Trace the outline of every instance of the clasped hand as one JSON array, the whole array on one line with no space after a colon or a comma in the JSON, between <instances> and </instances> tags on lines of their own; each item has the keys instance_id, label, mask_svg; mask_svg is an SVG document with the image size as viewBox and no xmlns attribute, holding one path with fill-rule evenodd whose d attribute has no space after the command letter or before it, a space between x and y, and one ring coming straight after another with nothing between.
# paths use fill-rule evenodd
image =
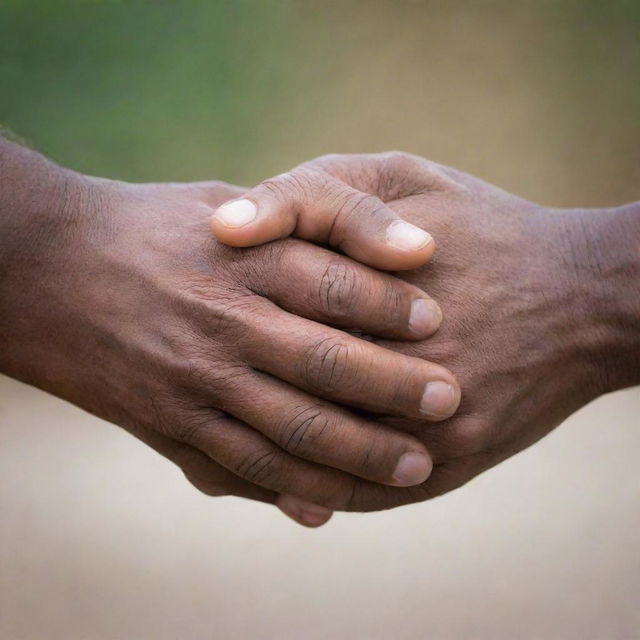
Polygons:
<instances>
[{"instance_id":1,"label":"clasped hand","mask_svg":"<svg viewBox=\"0 0 640 640\"><path fill-rule=\"evenodd\" d=\"M216 182L184 184L133 184L87 177L56 167L38 155L10 143L2 143L4 198L6 251L2 252L1 371L48 391L121 426L177 464L194 485L209 495L235 495L275 504L301 524L318 527L336 510L379 510L430 498L451 490L539 439L574 411L605 391L637 382L636 349L637 333L622 331L634 317L633 278L621 279L636 259L633 242L627 242L632 214L625 210L557 212L528 202L462 172L404 153L323 156L248 190ZM612 304L608 277L620 278L620 305ZM593 258L594 236L610 239L600 243L596 262Z\"/></svg>"}]
</instances>

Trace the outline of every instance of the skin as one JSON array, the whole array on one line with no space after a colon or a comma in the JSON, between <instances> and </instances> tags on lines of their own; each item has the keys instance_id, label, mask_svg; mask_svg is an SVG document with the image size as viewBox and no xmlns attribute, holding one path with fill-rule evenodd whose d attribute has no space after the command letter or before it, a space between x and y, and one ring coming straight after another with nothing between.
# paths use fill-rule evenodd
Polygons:
<instances>
[{"instance_id":1,"label":"skin","mask_svg":"<svg viewBox=\"0 0 640 640\"><path fill-rule=\"evenodd\" d=\"M520 198L462 172L411 155L396 152L376 155L325 156L270 180L242 196L256 206L256 217L240 227L225 226L218 212L212 221L212 230L227 243L248 246L291 234L325 243L371 263L361 249L367 243L385 246L389 227L398 216L430 232L438 246L433 261L401 275L409 282L428 291L439 301L445 320L432 339L411 343L374 338L375 343L405 355L436 361L455 373L464 392L459 410L453 418L436 424L413 418L382 417L383 421L422 440L434 459L434 471L424 483L408 488L358 485L343 509L359 511L388 508L445 494L539 440L575 411L604 393L640 384L640 203L607 210L551 210ZM372 197L371 206L354 215L351 209L331 205L326 193L335 193L336 183ZM294 494L279 498L281 508L294 518L303 505ZM395 254L395 268L406 266Z\"/></svg>"},{"instance_id":2,"label":"skin","mask_svg":"<svg viewBox=\"0 0 640 640\"><path fill-rule=\"evenodd\" d=\"M446 318L436 336L421 341L409 319L413 303L425 294L301 240L284 239L256 249L227 249L208 238L206 220L218 205L245 192L219 183L187 185L132 185L88 178L61 169L17 145L0 143L0 364L2 371L53 393L126 428L179 465L196 486L210 495L227 494L274 502L299 522L315 527L327 520L334 509L375 511L444 494L537 440L581 406L601 394L640 382L640 315L638 291L640 233L638 204L605 211L552 211L515 197L463 173L405 154L327 157L309 163L243 195L254 203L261 232L252 237L251 223L225 228L225 242L246 246L290 233L333 246L378 268L419 266L403 275L408 282L428 290L441 302ZM449 371L424 361L435 360L455 372L466 390L458 415L441 423L426 420L419 407L425 380L407 385L416 372L452 384L458 404L459 390ZM404 451L425 455L427 449L436 466L428 479L412 487L392 486L392 468ZM431 232L440 246L430 265L418 266L434 252L432 241L413 246L418 256L390 242L389 227L399 225L399 217ZM291 314L379 336L367 344L342 332L331 333L341 357L322 356L300 370L286 366L314 355L330 329ZM437 328L434 322L421 326L424 337ZM331 401L360 408L350 414Z\"/></svg>"},{"instance_id":3,"label":"skin","mask_svg":"<svg viewBox=\"0 0 640 640\"><path fill-rule=\"evenodd\" d=\"M359 504L359 495L377 496L378 483L402 486L422 483L432 470L431 457L421 438L378 421L374 414L439 421L453 415L461 398L457 380L447 369L422 358L397 353L328 325L409 341L430 336L442 318L437 307L421 289L296 238L242 251L217 242L208 231L210 217L219 205L243 191L220 183L134 185L84 176L60 168L34 152L0 140L0 371L54 394L124 428L181 467L193 485L211 495L236 495L271 503L294 492L298 501L290 513L299 522L314 527L328 520L333 510ZM432 312L410 321L415 301Z\"/></svg>"}]
</instances>

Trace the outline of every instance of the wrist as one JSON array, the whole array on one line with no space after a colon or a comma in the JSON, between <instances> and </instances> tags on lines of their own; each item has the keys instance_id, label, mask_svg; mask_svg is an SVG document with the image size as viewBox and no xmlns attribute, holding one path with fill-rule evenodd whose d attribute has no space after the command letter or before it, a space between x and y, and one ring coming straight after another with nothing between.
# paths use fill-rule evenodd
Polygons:
<instances>
[{"instance_id":1,"label":"wrist","mask_svg":"<svg viewBox=\"0 0 640 640\"><path fill-rule=\"evenodd\" d=\"M611 209L567 211L561 214L570 227L567 237L571 246L567 255L570 259L574 290L571 297L582 320L583 330L579 332L585 352L594 367L597 395L635 385L640 383L640 298L638 291L640 284L640 204L634 204Z\"/></svg>"},{"instance_id":2,"label":"wrist","mask_svg":"<svg viewBox=\"0 0 640 640\"><path fill-rule=\"evenodd\" d=\"M80 213L87 205L86 200L91 198L91 179L59 166L37 153L15 143L0 139L0 272L3 276L9 273L16 258L27 257L37 260L42 256L58 249L61 242L80 221Z\"/></svg>"}]
</instances>

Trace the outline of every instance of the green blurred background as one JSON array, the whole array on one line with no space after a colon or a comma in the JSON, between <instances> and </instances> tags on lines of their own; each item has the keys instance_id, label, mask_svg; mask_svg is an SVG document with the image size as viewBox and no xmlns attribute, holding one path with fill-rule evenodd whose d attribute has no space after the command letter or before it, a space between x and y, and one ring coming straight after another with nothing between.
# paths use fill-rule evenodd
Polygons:
<instances>
[{"instance_id":1,"label":"green blurred background","mask_svg":"<svg viewBox=\"0 0 640 640\"><path fill-rule=\"evenodd\" d=\"M220 179L247 185L322 153L403 149L458 167L532 199L557 206L606 205L640 198L640 3L636 0L501 1L365 1L219 0L211 2L8 2L0 0L0 123L59 162L88 173L136 181Z\"/></svg>"},{"instance_id":2,"label":"green blurred background","mask_svg":"<svg viewBox=\"0 0 640 640\"><path fill-rule=\"evenodd\" d=\"M178 469L121 430L35 389L0 376L0 638L10 640L344 640L511 640L518 638L553 640L626 640L640 637L640 572L637 461L640 394L634 389L599 399L538 444L442 499L389 512L362 515L340 514L318 532L295 527L269 506L229 499L212 500L192 489ZM403 149L454 165L539 202L560 206L609 205L640 199L640 0L524 1L327 1L257 0L85 2L0 0L0 123L59 162L88 173L135 181L221 179L249 185L321 153Z\"/></svg>"}]
</instances>

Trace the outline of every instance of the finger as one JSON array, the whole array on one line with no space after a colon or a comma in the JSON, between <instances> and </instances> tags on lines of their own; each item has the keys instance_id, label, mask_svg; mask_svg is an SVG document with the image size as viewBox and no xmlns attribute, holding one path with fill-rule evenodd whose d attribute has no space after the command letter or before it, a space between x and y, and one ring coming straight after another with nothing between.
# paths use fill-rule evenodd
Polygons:
<instances>
[{"instance_id":1,"label":"finger","mask_svg":"<svg viewBox=\"0 0 640 640\"><path fill-rule=\"evenodd\" d=\"M241 198L225 203L216 210L211 221L212 231L221 242L234 246L245 247L260 244L290 235L331 245L343 251L356 260L379 269L390 270L412 269L422 265L432 257L434 249L433 239L426 231L403 220L376 196L359 191L323 172L298 169L290 173L277 176L254 187Z\"/></svg>"},{"instance_id":2,"label":"finger","mask_svg":"<svg viewBox=\"0 0 640 640\"><path fill-rule=\"evenodd\" d=\"M431 472L432 464L428 451L418 439L388 426L361 418L340 407L324 402L267 375L255 373L244 375L241 384L230 388L225 394L224 409L262 433L291 455L344 471L371 481L397 486L411 486L423 483ZM256 400L247 403L247 396Z\"/></svg>"},{"instance_id":3,"label":"finger","mask_svg":"<svg viewBox=\"0 0 640 640\"><path fill-rule=\"evenodd\" d=\"M488 462L486 456L475 455L458 458L445 463L436 465L430 478L424 484L409 488L393 488L381 485L376 485L366 492L359 492L350 503L348 510L359 512L378 511L382 508L389 509L412 503L426 501L445 494L462 486L478 475L494 465L495 461ZM276 500L276 506L288 516L295 520L308 509L313 514L313 505L307 507L307 502L295 495L287 494L281 494Z\"/></svg>"},{"instance_id":4,"label":"finger","mask_svg":"<svg viewBox=\"0 0 640 640\"><path fill-rule=\"evenodd\" d=\"M292 495L285 494L279 496L276 501L276 506L286 515L300 524L310 527L318 527L324 524L330 519L334 512L330 510Z\"/></svg>"},{"instance_id":5,"label":"finger","mask_svg":"<svg viewBox=\"0 0 640 640\"><path fill-rule=\"evenodd\" d=\"M216 462L200 450L196 448L153 431L144 430L136 433L137 437L178 466L192 485L209 496L235 496L265 503L272 504L280 500L278 494L241 478ZM284 500L285 510L280 506L281 511L300 524L307 527L317 527L329 520L333 512L325 507L301 500L302 505L285 509L288 501Z\"/></svg>"},{"instance_id":6,"label":"finger","mask_svg":"<svg viewBox=\"0 0 640 640\"><path fill-rule=\"evenodd\" d=\"M276 501L278 494L251 483L239 477L217 463L200 451L187 445L182 445L185 449L180 456L189 460L179 464L188 480L198 489L209 496L236 496L271 504Z\"/></svg>"},{"instance_id":7,"label":"finger","mask_svg":"<svg viewBox=\"0 0 640 640\"><path fill-rule=\"evenodd\" d=\"M460 388L453 374L443 367L425 360L398 353L332 328L277 310L271 302L263 300L261 304L252 306L253 313L262 313L262 318L252 320L253 331L247 333L237 346L240 358L254 367L319 397L379 413L439 420L451 417L460 402Z\"/></svg>"},{"instance_id":8,"label":"finger","mask_svg":"<svg viewBox=\"0 0 640 640\"><path fill-rule=\"evenodd\" d=\"M274 251L275 260L261 260L265 267L257 275L253 271L251 289L293 313L319 322L349 329L358 329L375 336L402 339L422 339L431 335L441 326L442 314L439 305L420 289L388 274L381 273L347 258L318 247L310 248L306 242L289 241L282 244L282 250ZM256 255L249 253L247 260L254 260ZM287 278L282 278L282 273L288 274Z\"/></svg>"},{"instance_id":9,"label":"finger","mask_svg":"<svg viewBox=\"0 0 640 640\"><path fill-rule=\"evenodd\" d=\"M333 511L324 507L299 499L294 505L288 506L288 500L282 500L278 494L246 481L224 468L196 449L187 445L181 445L186 450L183 455L188 461L180 465L186 477L192 485L205 494L211 496L231 495L271 504L275 503L283 513L301 525L314 528L323 525L331 518Z\"/></svg>"},{"instance_id":10,"label":"finger","mask_svg":"<svg viewBox=\"0 0 640 640\"><path fill-rule=\"evenodd\" d=\"M211 496L217 496L232 495L273 504L277 497L275 493L248 482L239 477L217 463L201 451L187 444L153 431L144 430L136 433L137 437L180 468L191 483L199 489Z\"/></svg>"},{"instance_id":11,"label":"finger","mask_svg":"<svg viewBox=\"0 0 640 640\"><path fill-rule=\"evenodd\" d=\"M373 483L358 479L341 471L309 462L291 455L264 436L246 424L213 410L201 410L183 427L180 437L183 442L198 449L237 476L250 483L276 493L290 493L331 510L347 508L355 489L355 485L360 483L364 486L374 486Z\"/></svg>"}]
</instances>

